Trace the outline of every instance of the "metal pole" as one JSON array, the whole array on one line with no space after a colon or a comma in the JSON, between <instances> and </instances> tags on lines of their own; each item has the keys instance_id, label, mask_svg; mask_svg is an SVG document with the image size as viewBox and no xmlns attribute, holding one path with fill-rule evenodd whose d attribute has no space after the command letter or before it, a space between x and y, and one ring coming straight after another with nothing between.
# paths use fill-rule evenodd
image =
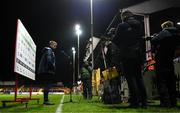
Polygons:
<instances>
[{"instance_id":1,"label":"metal pole","mask_svg":"<svg viewBox=\"0 0 180 113\"><path fill-rule=\"evenodd\" d=\"M73 85L75 85L75 50L73 50Z\"/></svg>"},{"instance_id":2,"label":"metal pole","mask_svg":"<svg viewBox=\"0 0 180 113\"><path fill-rule=\"evenodd\" d=\"M93 45L93 0L91 0L90 6L91 8L91 34L92 48L92 69L94 69L94 58Z\"/></svg>"},{"instance_id":3,"label":"metal pole","mask_svg":"<svg viewBox=\"0 0 180 113\"><path fill-rule=\"evenodd\" d=\"M145 34L145 38L149 37L150 35L150 28L149 19L149 15L144 15L144 22ZM148 61L149 60L149 56L152 56L151 52L149 52L151 50L151 46L150 41L146 41L146 52L147 52L149 53L146 53L146 60Z\"/></svg>"},{"instance_id":4,"label":"metal pole","mask_svg":"<svg viewBox=\"0 0 180 113\"><path fill-rule=\"evenodd\" d=\"M72 102L72 90L74 85L74 78L70 87L70 102ZM70 63L69 63L69 69L72 69L70 68L72 63L71 60L69 59L70 60ZM69 71L71 71L69 70ZM69 57L70 58L70 57Z\"/></svg>"},{"instance_id":5,"label":"metal pole","mask_svg":"<svg viewBox=\"0 0 180 113\"><path fill-rule=\"evenodd\" d=\"M15 90L14 101L18 100L17 99L17 95L18 89L18 74L16 73L15 88Z\"/></svg>"},{"instance_id":6,"label":"metal pole","mask_svg":"<svg viewBox=\"0 0 180 113\"><path fill-rule=\"evenodd\" d=\"M30 100L32 97L32 84L30 84L30 90L29 92L30 96Z\"/></svg>"},{"instance_id":7,"label":"metal pole","mask_svg":"<svg viewBox=\"0 0 180 113\"><path fill-rule=\"evenodd\" d=\"M70 92L70 102L72 102L72 89L73 87L71 85Z\"/></svg>"},{"instance_id":8,"label":"metal pole","mask_svg":"<svg viewBox=\"0 0 180 113\"><path fill-rule=\"evenodd\" d=\"M80 78L79 71L79 34L77 34L78 38L78 78Z\"/></svg>"}]
</instances>

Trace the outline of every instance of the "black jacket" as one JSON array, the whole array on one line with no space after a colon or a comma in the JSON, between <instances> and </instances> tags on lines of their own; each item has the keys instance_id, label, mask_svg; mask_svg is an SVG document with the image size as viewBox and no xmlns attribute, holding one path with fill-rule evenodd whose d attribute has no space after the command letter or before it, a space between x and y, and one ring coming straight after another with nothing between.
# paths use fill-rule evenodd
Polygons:
<instances>
[{"instance_id":1,"label":"black jacket","mask_svg":"<svg viewBox=\"0 0 180 113\"><path fill-rule=\"evenodd\" d=\"M106 55L106 57L107 67L111 67L116 66L117 67L120 63L120 58L119 60L120 54L119 49L114 43L110 43L107 47L108 49Z\"/></svg>"},{"instance_id":2,"label":"black jacket","mask_svg":"<svg viewBox=\"0 0 180 113\"><path fill-rule=\"evenodd\" d=\"M41 59L39 64L38 73L39 74L55 74L55 67L56 69L55 64L55 57L54 53L50 47L44 47L42 51L42 54Z\"/></svg>"},{"instance_id":3,"label":"black jacket","mask_svg":"<svg viewBox=\"0 0 180 113\"><path fill-rule=\"evenodd\" d=\"M128 18L125 22L119 24L116 30L115 37L113 38L113 42L119 47L121 56L122 59L135 58L142 58L143 52L145 48L144 46L144 42L142 36L143 34L142 30L142 26L140 22L141 21L139 21L132 17Z\"/></svg>"},{"instance_id":4,"label":"black jacket","mask_svg":"<svg viewBox=\"0 0 180 113\"><path fill-rule=\"evenodd\" d=\"M173 61L176 48L180 43L180 36L178 35L179 31L174 27L170 27L170 28L163 29L160 33L151 40L151 44L154 46L155 52L155 56L158 64L159 62L160 64L165 66L172 62Z\"/></svg>"}]
</instances>

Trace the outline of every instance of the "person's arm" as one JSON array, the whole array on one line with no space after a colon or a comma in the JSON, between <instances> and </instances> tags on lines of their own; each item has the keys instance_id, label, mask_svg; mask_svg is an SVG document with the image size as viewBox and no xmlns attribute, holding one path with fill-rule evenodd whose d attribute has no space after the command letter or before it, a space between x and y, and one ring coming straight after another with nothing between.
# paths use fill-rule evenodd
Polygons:
<instances>
[{"instance_id":1,"label":"person's arm","mask_svg":"<svg viewBox=\"0 0 180 113\"><path fill-rule=\"evenodd\" d=\"M115 40L117 40L119 37L121 30L121 28L122 24L118 24L117 28L115 30L115 34L113 38Z\"/></svg>"},{"instance_id":2,"label":"person's arm","mask_svg":"<svg viewBox=\"0 0 180 113\"><path fill-rule=\"evenodd\" d=\"M159 44L160 42L168 37L171 37L173 35L167 30L162 30L159 34L154 37L151 41L152 44L155 45Z\"/></svg>"}]
</instances>

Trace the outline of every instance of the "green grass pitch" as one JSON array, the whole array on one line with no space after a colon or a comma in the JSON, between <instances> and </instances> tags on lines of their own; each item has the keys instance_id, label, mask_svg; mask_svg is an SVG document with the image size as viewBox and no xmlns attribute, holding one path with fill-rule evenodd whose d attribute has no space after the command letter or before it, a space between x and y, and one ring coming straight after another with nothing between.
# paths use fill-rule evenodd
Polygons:
<instances>
[{"instance_id":1,"label":"green grass pitch","mask_svg":"<svg viewBox=\"0 0 180 113\"><path fill-rule=\"evenodd\" d=\"M150 103L147 108L148 109L138 108L139 109L132 108L128 108L127 106L129 105L126 103L124 103L112 105L103 104L103 103L99 101L97 97L93 97L93 99L91 100L85 100L79 95L73 95L72 98L72 102L70 102L70 97L69 95L65 95L64 100L62 104L62 112L60 113L141 113L180 113L180 101L178 101L178 107L176 108L162 108L158 107L159 103L159 101L154 101L154 103ZM61 99L63 95L49 95L50 102L52 102L56 104L54 105L45 106L42 104L43 96L44 95L33 95L32 98L40 98L40 102L38 105L36 100L32 100L28 102L28 106L26 109L25 104L21 103L7 103L7 105L4 109L2 106L2 102L0 105L0 113L56 113L56 109L57 109L60 103ZM8 95L0 94L0 101L5 100L13 100L14 96L15 95ZM28 95L18 95L18 97L28 97Z\"/></svg>"}]
</instances>

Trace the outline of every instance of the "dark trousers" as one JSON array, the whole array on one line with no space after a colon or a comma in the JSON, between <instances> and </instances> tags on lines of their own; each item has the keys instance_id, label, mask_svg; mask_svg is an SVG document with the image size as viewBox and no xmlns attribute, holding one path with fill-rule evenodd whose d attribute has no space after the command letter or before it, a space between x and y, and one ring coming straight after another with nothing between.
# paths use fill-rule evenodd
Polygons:
<instances>
[{"instance_id":1,"label":"dark trousers","mask_svg":"<svg viewBox=\"0 0 180 113\"><path fill-rule=\"evenodd\" d=\"M122 61L123 72L126 78L128 84L129 92L129 100L130 104L134 105L145 104L146 104L147 100L147 96L145 87L142 75L141 68L141 64L140 60L136 59L130 59Z\"/></svg>"},{"instance_id":2,"label":"dark trousers","mask_svg":"<svg viewBox=\"0 0 180 113\"><path fill-rule=\"evenodd\" d=\"M54 75L52 74L47 73L43 73L38 75L38 79L39 83L41 83L43 85L43 89L44 103L48 102L49 100L48 95L49 97L49 91L52 86L53 81L52 83L53 79L54 81Z\"/></svg>"},{"instance_id":3,"label":"dark trousers","mask_svg":"<svg viewBox=\"0 0 180 113\"><path fill-rule=\"evenodd\" d=\"M160 104L163 106L176 106L177 102L176 97L176 77L174 73L174 70L173 63L168 66L164 66L160 65L157 64L156 69L157 82L158 90L160 97Z\"/></svg>"},{"instance_id":4,"label":"dark trousers","mask_svg":"<svg viewBox=\"0 0 180 113\"><path fill-rule=\"evenodd\" d=\"M49 101L48 94L49 96L49 91L52 85L51 83L47 83L49 84L45 84L44 87L43 96L44 94L44 103L45 103Z\"/></svg>"},{"instance_id":5,"label":"dark trousers","mask_svg":"<svg viewBox=\"0 0 180 113\"><path fill-rule=\"evenodd\" d=\"M92 83L91 79L84 79L83 81L82 79L83 85L83 97L86 99L91 99L92 97Z\"/></svg>"}]
</instances>

